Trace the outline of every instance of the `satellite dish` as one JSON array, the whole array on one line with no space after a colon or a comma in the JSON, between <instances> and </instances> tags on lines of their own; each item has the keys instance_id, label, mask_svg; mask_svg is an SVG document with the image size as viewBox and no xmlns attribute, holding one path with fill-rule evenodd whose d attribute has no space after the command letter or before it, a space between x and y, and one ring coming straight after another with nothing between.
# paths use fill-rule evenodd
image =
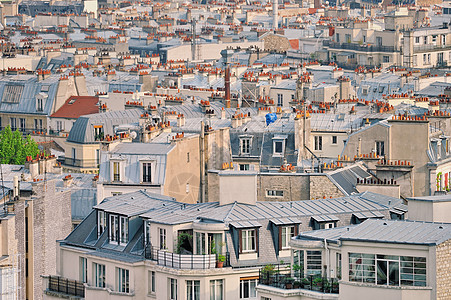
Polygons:
<instances>
[{"instance_id":1,"label":"satellite dish","mask_svg":"<svg viewBox=\"0 0 451 300\"><path fill-rule=\"evenodd\" d=\"M137 134L136 131L131 131L130 136L133 138L131 139L136 139L137 138Z\"/></svg>"}]
</instances>

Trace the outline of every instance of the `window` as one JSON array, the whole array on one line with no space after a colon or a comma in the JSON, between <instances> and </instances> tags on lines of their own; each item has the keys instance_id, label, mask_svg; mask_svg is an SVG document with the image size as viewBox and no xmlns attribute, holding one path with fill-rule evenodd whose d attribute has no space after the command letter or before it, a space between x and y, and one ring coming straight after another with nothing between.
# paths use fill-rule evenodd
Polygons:
<instances>
[{"instance_id":1,"label":"window","mask_svg":"<svg viewBox=\"0 0 451 300\"><path fill-rule=\"evenodd\" d=\"M289 242L295 235L295 226L285 226L281 228L281 249L290 249Z\"/></svg>"},{"instance_id":2,"label":"window","mask_svg":"<svg viewBox=\"0 0 451 300\"><path fill-rule=\"evenodd\" d=\"M437 64L442 64L444 63L443 58L443 52L441 52L437 54Z\"/></svg>"},{"instance_id":3,"label":"window","mask_svg":"<svg viewBox=\"0 0 451 300\"><path fill-rule=\"evenodd\" d=\"M384 142L382 141L376 141L376 155L383 156L385 155L384 146Z\"/></svg>"},{"instance_id":4,"label":"window","mask_svg":"<svg viewBox=\"0 0 451 300\"><path fill-rule=\"evenodd\" d=\"M249 164L242 164L238 165L240 166L240 171L248 171L249 169Z\"/></svg>"},{"instance_id":5,"label":"window","mask_svg":"<svg viewBox=\"0 0 451 300\"><path fill-rule=\"evenodd\" d=\"M210 300L223 300L223 280L221 279L217 280L210 280Z\"/></svg>"},{"instance_id":6,"label":"window","mask_svg":"<svg viewBox=\"0 0 451 300\"><path fill-rule=\"evenodd\" d=\"M116 288L118 292L124 293L128 293L130 292L129 281L129 270L120 268L116 268L117 283L117 287Z\"/></svg>"},{"instance_id":7,"label":"window","mask_svg":"<svg viewBox=\"0 0 451 300\"><path fill-rule=\"evenodd\" d=\"M321 274L322 268L322 255L321 251L308 251L310 250L306 251L307 268L307 274Z\"/></svg>"},{"instance_id":8,"label":"window","mask_svg":"<svg viewBox=\"0 0 451 300\"><path fill-rule=\"evenodd\" d=\"M388 56L383 56L383 63L389 63L390 61L390 57Z\"/></svg>"},{"instance_id":9,"label":"window","mask_svg":"<svg viewBox=\"0 0 451 300\"><path fill-rule=\"evenodd\" d=\"M100 163L100 150L98 149L96 149L95 154L96 160L96 164L99 165Z\"/></svg>"},{"instance_id":10,"label":"window","mask_svg":"<svg viewBox=\"0 0 451 300\"><path fill-rule=\"evenodd\" d=\"M337 144L337 136L332 136L332 144Z\"/></svg>"},{"instance_id":11,"label":"window","mask_svg":"<svg viewBox=\"0 0 451 300\"><path fill-rule=\"evenodd\" d=\"M251 138L241 138L240 141L240 153L241 155L246 154L250 154L251 142Z\"/></svg>"},{"instance_id":12,"label":"window","mask_svg":"<svg viewBox=\"0 0 451 300\"><path fill-rule=\"evenodd\" d=\"M345 34L346 43L351 43L351 35L349 34Z\"/></svg>"},{"instance_id":13,"label":"window","mask_svg":"<svg viewBox=\"0 0 451 300\"><path fill-rule=\"evenodd\" d=\"M17 119L15 118L10 118L10 126L12 131L16 131L17 127Z\"/></svg>"},{"instance_id":14,"label":"window","mask_svg":"<svg viewBox=\"0 0 451 300\"><path fill-rule=\"evenodd\" d=\"M277 94L277 106L282 107L283 105L283 94Z\"/></svg>"},{"instance_id":15,"label":"window","mask_svg":"<svg viewBox=\"0 0 451 300\"><path fill-rule=\"evenodd\" d=\"M19 129L22 131L24 131L26 127L25 118L20 118L19 121Z\"/></svg>"},{"instance_id":16,"label":"window","mask_svg":"<svg viewBox=\"0 0 451 300\"><path fill-rule=\"evenodd\" d=\"M413 286L426 286L426 257L420 257L395 256L387 255L381 255L354 253L349 253L349 281L373 283L379 285L383 285L398 286L402 285Z\"/></svg>"},{"instance_id":17,"label":"window","mask_svg":"<svg viewBox=\"0 0 451 300\"><path fill-rule=\"evenodd\" d=\"M163 228L159 228L159 241L160 249L167 249L166 240L166 229Z\"/></svg>"},{"instance_id":18,"label":"window","mask_svg":"<svg viewBox=\"0 0 451 300\"><path fill-rule=\"evenodd\" d=\"M56 131L58 131L58 132L63 130L63 122L61 121L56 121Z\"/></svg>"},{"instance_id":19,"label":"window","mask_svg":"<svg viewBox=\"0 0 451 300\"><path fill-rule=\"evenodd\" d=\"M419 56L415 55L413 57L413 65L416 66L418 62L418 57Z\"/></svg>"},{"instance_id":20,"label":"window","mask_svg":"<svg viewBox=\"0 0 451 300\"><path fill-rule=\"evenodd\" d=\"M3 99L2 97L2 102L15 103L19 103L24 86L22 85L7 85L4 90Z\"/></svg>"},{"instance_id":21,"label":"window","mask_svg":"<svg viewBox=\"0 0 451 300\"><path fill-rule=\"evenodd\" d=\"M376 45L378 46L382 46L382 37L376 37Z\"/></svg>"},{"instance_id":22,"label":"window","mask_svg":"<svg viewBox=\"0 0 451 300\"><path fill-rule=\"evenodd\" d=\"M79 280L84 283L88 282L87 281L87 259L83 257L80 257L79 260Z\"/></svg>"},{"instance_id":23,"label":"window","mask_svg":"<svg viewBox=\"0 0 451 300\"><path fill-rule=\"evenodd\" d=\"M256 291L257 279L240 279L240 299L245 299L256 298Z\"/></svg>"},{"instance_id":24,"label":"window","mask_svg":"<svg viewBox=\"0 0 451 300\"><path fill-rule=\"evenodd\" d=\"M340 36L337 32L336 37L336 42L339 43L340 43Z\"/></svg>"},{"instance_id":25,"label":"window","mask_svg":"<svg viewBox=\"0 0 451 300\"><path fill-rule=\"evenodd\" d=\"M125 244L128 243L128 218L126 217L122 217L121 215L120 220L120 243L121 243Z\"/></svg>"},{"instance_id":26,"label":"window","mask_svg":"<svg viewBox=\"0 0 451 300\"><path fill-rule=\"evenodd\" d=\"M172 278L169 278L169 299L172 300L177 300L177 280Z\"/></svg>"},{"instance_id":27,"label":"window","mask_svg":"<svg viewBox=\"0 0 451 300\"><path fill-rule=\"evenodd\" d=\"M423 37L424 43L425 44L427 44L427 36L425 36Z\"/></svg>"},{"instance_id":28,"label":"window","mask_svg":"<svg viewBox=\"0 0 451 300\"><path fill-rule=\"evenodd\" d=\"M315 141L314 150L321 151L322 151L322 136L315 136L314 139Z\"/></svg>"},{"instance_id":29,"label":"window","mask_svg":"<svg viewBox=\"0 0 451 300\"><path fill-rule=\"evenodd\" d=\"M149 271L148 274L148 294L155 293L156 291L156 277L155 271Z\"/></svg>"},{"instance_id":30,"label":"window","mask_svg":"<svg viewBox=\"0 0 451 300\"><path fill-rule=\"evenodd\" d=\"M148 163L142 163L143 181L141 182L146 182L148 183L152 182L152 163L146 162Z\"/></svg>"},{"instance_id":31,"label":"window","mask_svg":"<svg viewBox=\"0 0 451 300\"><path fill-rule=\"evenodd\" d=\"M106 226L106 215L104 211L98 211L97 215L98 217L98 238L102 235L105 230Z\"/></svg>"},{"instance_id":32,"label":"window","mask_svg":"<svg viewBox=\"0 0 451 300\"><path fill-rule=\"evenodd\" d=\"M366 37L367 36L363 35L363 43L366 43Z\"/></svg>"},{"instance_id":33,"label":"window","mask_svg":"<svg viewBox=\"0 0 451 300\"><path fill-rule=\"evenodd\" d=\"M103 127L102 125L94 125L94 133L95 141L100 141L102 140L104 136Z\"/></svg>"},{"instance_id":34,"label":"window","mask_svg":"<svg viewBox=\"0 0 451 300\"><path fill-rule=\"evenodd\" d=\"M274 141L274 146L273 144L274 150L274 155L283 155L283 141Z\"/></svg>"},{"instance_id":35,"label":"window","mask_svg":"<svg viewBox=\"0 0 451 300\"><path fill-rule=\"evenodd\" d=\"M71 150L72 154L73 163L75 164L76 156L76 149L74 148L72 148L72 152Z\"/></svg>"},{"instance_id":36,"label":"window","mask_svg":"<svg viewBox=\"0 0 451 300\"><path fill-rule=\"evenodd\" d=\"M119 229L118 216L116 215L110 215L109 218L109 239L110 243L113 243L118 244L118 235Z\"/></svg>"},{"instance_id":37,"label":"window","mask_svg":"<svg viewBox=\"0 0 451 300\"><path fill-rule=\"evenodd\" d=\"M106 281L105 274L105 265L96 263L93 263L93 276L94 286L96 287L105 288L105 279Z\"/></svg>"},{"instance_id":38,"label":"window","mask_svg":"<svg viewBox=\"0 0 451 300\"><path fill-rule=\"evenodd\" d=\"M191 153L187 152L187 163L191 162L190 161L190 154Z\"/></svg>"},{"instance_id":39,"label":"window","mask_svg":"<svg viewBox=\"0 0 451 300\"><path fill-rule=\"evenodd\" d=\"M196 232L196 254L201 255L207 254L206 253L206 242L205 244L206 238L206 233L204 233Z\"/></svg>"},{"instance_id":40,"label":"window","mask_svg":"<svg viewBox=\"0 0 451 300\"><path fill-rule=\"evenodd\" d=\"M113 181L121 181L120 170L120 162L113 162Z\"/></svg>"},{"instance_id":41,"label":"window","mask_svg":"<svg viewBox=\"0 0 451 300\"><path fill-rule=\"evenodd\" d=\"M247 252L255 252L256 250L256 229L245 229L247 230L242 230L240 231L241 235L241 251L242 253Z\"/></svg>"},{"instance_id":42,"label":"window","mask_svg":"<svg viewBox=\"0 0 451 300\"><path fill-rule=\"evenodd\" d=\"M267 197L283 197L284 195L284 194L283 190L267 190Z\"/></svg>"},{"instance_id":43,"label":"window","mask_svg":"<svg viewBox=\"0 0 451 300\"><path fill-rule=\"evenodd\" d=\"M36 105L37 104L36 110L39 111L43 111L43 101L45 101L41 98L38 98L36 99L37 101Z\"/></svg>"},{"instance_id":44,"label":"window","mask_svg":"<svg viewBox=\"0 0 451 300\"><path fill-rule=\"evenodd\" d=\"M420 37L415 37L415 43L418 44L420 43Z\"/></svg>"},{"instance_id":45,"label":"window","mask_svg":"<svg viewBox=\"0 0 451 300\"><path fill-rule=\"evenodd\" d=\"M186 281L187 295L187 300L200 300L200 281L198 280L188 280Z\"/></svg>"},{"instance_id":46,"label":"window","mask_svg":"<svg viewBox=\"0 0 451 300\"><path fill-rule=\"evenodd\" d=\"M112 192L112 194L111 192L112 196L118 196L122 195L122 192Z\"/></svg>"},{"instance_id":47,"label":"window","mask_svg":"<svg viewBox=\"0 0 451 300\"><path fill-rule=\"evenodd\" d=\"M341 253L336 253L336 276L337 278L341 278L342 259L342 257Z\"/></svg>"},{"instance_id":48,"label":"window","mask_svg":"<svg viewBox=\"0 0 451 300\"><path fill-rule=\"evenodd\" d=\"M423 64L427 64L427 54L423 54Z\"/></svg>"},{"instance_id":49,"label":"window","mask_svg":"<svg viewBox=\"0 0 451 300\"><path fill-rule=\"evenodd\" d=\"M431 62L431 54L428 54L428 64L432 63Z\"/></svg>"},{"instance_id":50,"label":"window","mask_svg":"<svg viewBox=\"0 0 451 300\"><path fill-rule=\"evenodd\" d=\"M146 245L150 245L151 243L151 234L150 229L151 231L151 223L149 221L145 221L145 223L144 227L145 233L144 237L145 239L145 243Z\"/></svg>"},{"instance_id":51,"label":"window","mask_svg":"<svg viewBox=\"0 0 451 300\"><path fill-rule=\"evenodd\" d=\"M34 119L35 127L36 130L42 130L43 126L43 120L41 119Z\"/></svg>"}]
</instances>

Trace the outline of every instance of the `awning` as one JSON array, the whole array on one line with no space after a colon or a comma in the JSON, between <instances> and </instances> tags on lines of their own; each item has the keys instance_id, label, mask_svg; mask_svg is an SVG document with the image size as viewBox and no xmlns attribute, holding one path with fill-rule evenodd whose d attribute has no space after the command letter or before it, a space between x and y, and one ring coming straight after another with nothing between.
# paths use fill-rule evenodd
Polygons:
<instances>
[{"instance_id":1,"label":"awning","mask_svg":"<svg viewBox=\"0 0 451 300\"><path fill-rule=\"evenodd\" d=\"M262 225L256 221L235 221L228 223L232 226L238 229L245 228L250 228L261 227Z\"/></svg>"},{"instance_id":2,"label":"awning","mask_svg":"<svg viewBox=\"0 0 451 300\"><path fill-rule=\"evenodd\" d=\"M270 219L270 222L277 226L283 225L287 225L298 224L302 223L300 219L292 217L287 217L285 218L280 218Z\"/></svg>"},{"instance_id":3,"label":"awning","mask_svg":"<svg viewBox=\"0 0 451 300\"><path fill-rule=\"evenodd\" d=\"M363 220L371 218L384 218L384 215L381 213L377 211L376 212L370 211L366 211L368 212L361 212L353 213L353 216L359 219L359 220Z\"/></svg>"},{"instance_id":4,"label":"awning","mask_svg":"<svg viewBox=\"0 0 451 300\"><path fill-rule=\"evenodd\" d=\"M330 222L337 221L340 219L334 215L321 215L319 216L312 216L312 219L320 223L323 222Z\"/></svg>"}]
</instances>

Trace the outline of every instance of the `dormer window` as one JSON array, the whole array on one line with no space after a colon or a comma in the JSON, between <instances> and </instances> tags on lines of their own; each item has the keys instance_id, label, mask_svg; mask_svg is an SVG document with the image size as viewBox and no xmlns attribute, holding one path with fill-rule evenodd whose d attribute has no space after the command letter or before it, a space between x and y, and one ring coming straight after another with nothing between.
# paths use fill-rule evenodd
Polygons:
<instances>
[{"instance_id":1,"label":"dormer window","mask_svg":"<svg viewBox=\"0 0 451 300\"><path fill-rule=\"evenodd\" d=\"M94 125L94 137L95 141L100 141L102 140L104 136L103 127L102 125Z\"/></svg>"},{"instance_id":2,"label":"dormer window","mask_svg":"<svg viewBox=\"0 0 451 300\"><path fill-rule=\"evenodd\" d=\"M142 167L142 182L145 183L151 183L152 181L152 174L153 166L152 168L153 163L151 162L143 162L141 163Z\"/></svg>"},{"instance_id":3,"label":"dormer window","mask_svg":"<svg viewBox=\"0 0 451 300\"><path fill-rule=\"evenodd\" d=\"M285 142L287 137L285 134L284 136L280 135L275 135L273 139L273 156L283 156L284 154L285 146Z\"/></svg>"},{"instance_id":4,"label":"dormer window","mask_svg":"<svg viewBox=\"0 0 451 300\"><path fill-rule=\"evenodd\" d=\"M43 111L43 99L38 98L37 101L37 111Z\"/></svg>"},{"instance_id":5,"label":"dormer window","mask_svg":"<svg viewBox=\"0 0 451 300\"><path fill-rule=\"evenodd\" d=\"M251 149L252 139L251 137L240 137L240 155L246 155L250 154Z\"/></svg>"},{"instance_id":6,"label":"dormer window","mask_svg":"<svg viewBox=\"0 0 451 300\"><path fill-rule=\"evenodd\" d=\"M122 180L122 163L119 161L112 161L111 164L111 177L113 182L121 182Z\"/></svg>"},{"instance_id":7,"label":"dormer window","mask_svg":"<svg viewBox=\"0 0 451 300\"><path fill-rule=\"evenodd\" d=\"M128 242L128 218L126 217L110 214L109 219L109 240L111 244L127 244Z\"/></svg>"},{"instance_id":8,"label":"dormer window","mask_svg":"<svg viewBox=\"0 0 451 300\"><path fill-rule=\"evenodd\" d=\"M106 222L107 224L106 215L104 211L98 211L97 217L98 217L97 221L98 227L98 238L102 235L106 228Z\"/></svg>"}]
</instances>

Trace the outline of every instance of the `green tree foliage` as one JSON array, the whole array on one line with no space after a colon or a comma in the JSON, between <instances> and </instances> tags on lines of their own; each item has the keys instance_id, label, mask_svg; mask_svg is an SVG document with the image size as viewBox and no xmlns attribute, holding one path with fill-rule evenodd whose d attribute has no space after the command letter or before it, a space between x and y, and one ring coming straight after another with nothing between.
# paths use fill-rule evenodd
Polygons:
<instances>
[{"instance_id":1,"label":"green tree foliage","mask_svg":"<svg viewBox=\"0 0 451 300\"><path fill-rule=\"evenodd\" d=\"M29 135L24 139L21 133L17 130L13 133L9 125L5 129L0 132L0 163L5 164L24 164L27 156L32 156L33 158L40 154L40 151L37 144Z\"/></svg>"}]
</instances>

